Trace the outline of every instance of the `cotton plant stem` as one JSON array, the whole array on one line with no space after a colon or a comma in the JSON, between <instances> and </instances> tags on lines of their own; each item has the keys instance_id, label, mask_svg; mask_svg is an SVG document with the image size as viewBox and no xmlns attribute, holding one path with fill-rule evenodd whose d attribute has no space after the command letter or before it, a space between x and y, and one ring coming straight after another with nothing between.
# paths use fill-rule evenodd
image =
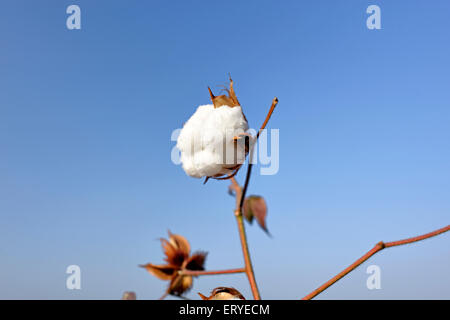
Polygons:
<instances>
[{"instance_id":1,"label":"cotton plant stem","mask_svg":"<svg viewBox=\"0 0 450 320\"><path fill-rule=\"evenodd\" d=\"M238 226L241 243L243 255L244 257L246 274L252 291L253 296L255 300L261 300L260 294L257 286L253 268L248 247L248 244L244 225L243 216L240 212L236 211L235 213Z\"/></svg>"},{"instance_id":2,"label":"cotton plant stem","mask_svg":"<svg viewBox=\"0 0 450 320\"><path fill-rule=\"evenodd\" d=\"M247 192L248 187L251 174L252 166L252 164L250 160L247 168L247 172L245 181L244 186L240 193L241 193L239 200L239 207L238 205L239 210L241 213L242 215L242 210L245 199L245 196ZM251 152L250 159L251 160L252 160L252 153ZM250 151L252 152L254 150Z\"/></svg>"},{"instance_id":3,"label":"cotton plant stem","mask_svg":"<svg viewBox=\"0 0 450 320\"><path fill-rule=\"evenodd\" d=\"M341 272L331 279L326 282L322 285L309 294L302 298L302 300L309 300L315 297L322 292L341 279L356 268L378 252L386 248L398 246L412 243L430 238L446 232L450 230L450 224L445 227L441 228L429 233L415 237L405 239L397 241L387 242L382 242L377 243L374 247L361 257Z\"/></svg>"},{"instance_id":4,"label":"cotton plant stem","mask_svg":"<svg viewBox=\"0 0 450 320\"><path fill-rule=\"evenodd\" d=\"M244 196L242 187L238 184L234 177L231 180L231 188L235 191L236 204L235 215L238 227L238 229L241 245L242 252L244 257L245 267L244 269L250 285L253 296L255 300L261 300L260 295L258 289L250 256L244 223L243 218L242 211L242 207L240 206L241 198Z\"/></svg>"},{"instance_id":5,"label":"cotton plant stem","mask_svg":"<svg viewBox=\"0 0 450 320\"><path fill-rule=\"evenodd\" d=\"M185 275L194 276L213 275L232 274L240 273L244 273L246 272L245 268L237 268L235 269L220 270L210 271L202 271L184 270L180 271L180 274Z\"/></svg>"},{"instance_id":6,"label":"cotton plant stem","mask_svg":"<svg viewBox=\"0 0 450 320\"><path fill-rule=\"evenodd\" d=\"M246 273L252 292L253 296L256 301L261 299L260 295L255 278L253 266L251 261L247 238L245 228L243 217L243 204L248 187L251 171L252 166L251 161L249 161L247 173L245 183L243 188L238 184L234 178L233 178L232 182L236 189L236 200L237 208L235 211L236 220L238 225L238 229L241 243L242 250L244 258ZM252 153L252 149L250 152L250 158Z\"/></svg>"},{"instance_id":7,"label":"cotton plant stem","mask_svg":"<svg viewBox=\"0 0 450 320\"><path fill-rule=\"evenodd\" d=\"M234 177L232 177L231 180L231 184L230 188L235 192L236 205L236 209L234 210L238 210L240 207L240 201L242 192L242 188L241 187L238 183Z\"/></svg>"},{"instance_id":8,"label":"cotton plant stem","mask_svg":"<svg viewBox=\"0 0 450 320\"><path fill-rule=\"evenodd\" d=\"M251 175L253 154L253 148L250 148L246 178L243 188L238 184L234 177L231 177L231 188L235 191L236 205L235 215L237 223L245 265L245 271L255 300L260 300L261 298L257 285L251 260L243 217L243 206ZM256 139L258 139L260 134L265 128L275 108L278 103L278 99L275 97L272 102L272 104L264 121L257 134Z\"/></svg>"},{"instance_id":9,"label":"cotton plant stem","mask_svg":"<svg viewBox=\"0 0 450 320\"><path fill-rule=\"evenodd\" d=\"M251 148L249 154L249 159L248 163L247 172L243 189L242 188L241 194L239 200L239 209L242 215L242 208L244 203L245 197L248 187L251 174L251 172L253 164L253 148ZM260 135L260 134L265 128L272 115L274 110L278 103L278 99L275 97L272 101L272 103L268 113L266 117L257 134L256 139L258 139ZM232 182L233 184L237 184L237 183L234 178L232 178Z\"/></svg>"},{"instance_id":10,"label":"cotton plant stem","mask_svg":"<svg viewBox=\"0 0 450 320\"><path fill-rule=\"evenodd\" d=\"M159 300L163 300L169 295L168 291L166 291L159 299Z\"/></svg>"},{"instance_id":11,"label":"cotton plant stem","mask_svg":"<svg viewBox=\"0 0 450 320\"><path fill-rule=\"evenodd\" d=\"M257 286L253 268L248 247L248 243L245 228L243 216L243 206L245 197L248 187L251 174L252 165L251 161L249 161L247 171L244 187L242 189L239 185L239 192L236 193L236 202L238 206L235 212L241 242L242 250L244 257L246 272L255 301L261 299L259 291ZM253 152L253 147L250 152L249 160L251 160Z\"/></svg>"},{"instance_id":12,"label":"cotton plant stem","mask_svg":"<svg viewBox=\"0 0 450 320\"><path fill-rule=\"evenodd\" d=\"M247 269L243 268L238 268L234 269L219 270L209 271L204 271L184 270L180 270L179 273L180 275L193 276L214 275L228 274L245 273ZM170 294L167 290L159 299L159 300L163 300ZM188 298L181 296L175 296L181 299L189 300Z\"/></svg>"},{"instance_id":13,"label":"cotton plant stem","mask_svg":"<svg viewBox=\"0 0 450 320\"><path fill-rule=\"evenodd\" d=\"M269 120L270 119L275 108L278 103L278 99L276 97L272 100L272 104L267 115L265 120L260 128L259 132L257 134L257 138L259 138L260 133L264 130Z\"/></svg>"},{"instance_id":14,"label":"cotton plant stem","mask_svg":"<svg viewBox=\"0 0 450 320\"><path fill-rule=\"evenodd\" d=\"M253 296L255 300L261 300L260 294L256 282L253 266L251 261L247 238L245 228L243 216L243 204L246 193L248 186L251 170L252 165L253 164L249 163L244 188L239 187L240 190L238 198L238 193L236 194L237 202L239 204L238 208L235 212L238 227L242 250L244 258L246 272L252 292Z\"/></svg>"},{"instance_id":15,"label":"cotton plant stem","mask_svg":"<svg viewBox=\"0 0 450 320\"><path fill-rule=\"evenodd\" d=\"M242 211L241 201L245 196L243 189L237 182L233 177L231 180L233 190L235 191L236 203L235 217L237 222L242 252L244 257L245 267L245 272L247 276L251 289L253 296L256 301L261 299L259 291L257 286L252 263L249 251L245 228Z\"/></svg>"}]
</instances>

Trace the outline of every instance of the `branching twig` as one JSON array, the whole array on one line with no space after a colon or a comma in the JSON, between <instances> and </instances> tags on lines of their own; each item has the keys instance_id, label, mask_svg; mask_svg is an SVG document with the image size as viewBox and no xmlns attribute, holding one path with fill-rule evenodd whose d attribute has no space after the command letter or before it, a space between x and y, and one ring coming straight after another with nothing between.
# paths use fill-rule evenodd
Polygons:
<instances>
[{"instance_id":1,"label":"branching twig","mask_svg":"<svg viewBox=\"0 0 450 320\"><path fill-rule=\"evenodd\" d=\"M252 264L248 247L248 244L245 229L243 218L243 215L236 211L235 213L240 237L242 249L244 257L246 273L252 292L253 296L256 301L261 299L259 291L257 285Z\"/></svg>"},{"instance_id":2,"label":"branching twig","mask_svg":"<svg viewBox=\"0 0 450 320\"><path fill-rule=\"evenodd\" d=\"M159 300L163 300L169 295L168 291L166 291L159 299Z\"/></svg>"},{"instance_id":3,"label":"branching twig","mask_svg":"<svg viewBox=\"0 0 450 320\"><path fill-rule=\"evenodd\" d=\"M386 248L403 245L419 241L433 237L448 231L450 230L450 225L447 226L429 233L419 236L397 241L387 242L386 243L382 242L377 243L373 248L357 260L352 264L337 275L309 294L302 298L302 300L310 300L344 277L375 254L380 251Z\"/></svg>"},{"instance_id":4,"label":"branching twig","mask_svg":"<svg viewBox=\"0 0 450 320\"><path fill-rule=\"evenodd\" d=\"M272 102L272 103L271 107L267 115L265 120L260 128L259 132L257 134L257 138L259 138L260 133L264 130L275 108L278 103L278 99L275 97Z\"/></svg>"},{"instance_id":5,"label":"branching twig","mask_svg":"<svg viewBox=\"0 0 450 320\"><path fill-rule=\"evenodd\" d=\"M253 154L253 149L251 146L249 154L249 158L247 172L243 189L232 176L231 180L231 188L235 191L236 201L236 205L235 214L238 226L239 234L241 242L241 245L245 263L245 271L250 284L253 296L255 300L261 300L256 281L250 256L243 218L242 210L251 175ZM265 128L278 102L278 98L274 98L270 109L263 124L257 134L256 139L258 139L260 134Z\"/></svg>"},{"instance_id":6,"label":"branching twig","mask_svg":"<svg viewBox=\"0 0 450 320\"><path fill-rule=\"evenodd\" d=\"M246 235L242 212L241 208L239 204L243 195L243 190L241 186L237 182L234 178L231 178L232 185L231 186L235 193L236 201L235 217L236 217L242 250L244 258L245 266L244 270L247 276L252 292L253 296L255 300L260 300L260 295L257 286L251 261Z\"/></svg>"},{"instance_id":7,"label":"branching twig","mask_svg":"<svg viewBox=\"0 0 450 320\"><path fill-rule=\"evenodd\" d=\"M245 273L245 268L239 268L235 269L220 270L214 271L201 271L185 270L181 270L180 273L182 275L196 276L211 275L231 274L240 273Z\"/></svg>"}]
</instances>

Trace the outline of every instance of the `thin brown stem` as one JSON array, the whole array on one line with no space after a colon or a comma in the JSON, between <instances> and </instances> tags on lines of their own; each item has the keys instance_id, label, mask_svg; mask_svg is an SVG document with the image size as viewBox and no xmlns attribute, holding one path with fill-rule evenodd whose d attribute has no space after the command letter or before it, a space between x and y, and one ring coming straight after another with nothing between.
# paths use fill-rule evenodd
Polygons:
<instances>
[{"instance_id":1,"label":"thin brown stem","mask_svg":"<svg viewBox=\"0 0 450 320\"><path fill-rule=\"evenodd\" d=\"M236 182L235 178L231 178L231 184L230 188L234 190L236 199L236 206L235 215L238 226L242 252L244 257L245 266L244 270L248 279L252 292L253 296L255 300L260 300L260 296L256 282L256 281L248 247L248 243L246 235L242 212L240 204L243 194L243 190L241 186Z\"/></svg>"},{"instance_id":2,"label":"thin brown stem","mask_svg":"<svg viewBox=\"0 0 450 320\"><path fill-rule=\"evenodd\" d=\"M243 206L251 175L253 154L253 147L250 147L249 158L246 177L243 189L232 175L231 180L231 188L235 191L236 203L235 216L237 221L239 234L245 265L245 271L255 300L260 300L261 298L257 285L251 260L250 255L243 217ZM264 122L257 134L256 139L258 139L260 134L265 128L278 102L278 98L273 98L272 104Z\"/></svg>"},{"instance_id":3,"label":"thin brown stem","mask_svg":"<svg viewBox=\"0 0 450 320\"><path fill-rule=\"evenodd\" d=\"M240 187L240 186L237 182L235 178L233 178L235 177L231 178L231 182L232 184L231 188L236 191L236 189L239 189Z\"/></svg>"},{"instance_id":4,"label":"thin brown stem","mask_svg":"<svg viewBox=\"0 0 450 320\"><path fill-rule=\"evenodd\" d=\"M238 207L240 212L242 213L243 203L244 205L245 196L247 192L248 187L251 174L252 166L252 165L251 161L249 161L247 169L247 172L243 189L242 188L240 197L239 201L239 205ZM251 150L250 159L252 159L252 151L254 150Z\"/></svg>"},{"instance_id":5,"label":"thin brown stem","mask_svg":"<svg viewBox=\"0 0 450 320\"><path fill-rule=\"evenodd\" d=\"M388 242L381 242L377 243L374 247L361 257L349 266L334 277L326 282L318 288L309 294L302 298L302 300L310 300L344 277L375 254L380 251L386 248L398 246L408 244L430 238L446 232L450 230L450 225L447 226L426 234L415 237L409 238L403 240Z\"/></svg>"},{"instance_id":6,"label":"thin brown stem","mask_svg":"<svg viewBox=\"0 0 450 320\"><path fill-rule=\"evenodd\" d=\"M234 269L221 270L211 271L202 271L184 270L180 271L180 274L185 275L195 276L212 275L231 274L241 273L245 273L245 268L238 268Z\"/></svg>"},{"instance_id":7,"label":"thin brown stem","mask_svg":"<svg viewBox=\"0 0 450 320\"><path fill-rule=\"evenodd\" d=\"M240 205L242 190L241 186L239 185L234 177L232 177L231 180L232 183L230 187L235 192L236 206L235 208L237 209L240 208Z\"/></svg>"},{"instance_id":8,"label":"thin brown stem","mask_svg":"<svg viewBox=\"0 0 450 320\"><path fill-rule=\"evenodd\" d=\"M390 247L403 245L419 241L433 237L446 232L450 230L450 225L446 225L448 226L441 228L429 233L422 235L397 241L394 241L385 243L386 248Z\"/></svg>"},{"instance_id":9,"label":"thin brown stem","mask_svg":"<svg viewBox=\"0 0 450 320\"><path fill-rule=\"evenodd\" d=\"M260 128L259 132L257 134L257 138L259 138L260 133L264 130L275 108L278 103L278 99L275 97L272 102L272 104L267 115L265 120Z\"/></svg>"},{"instance_id":10,"label":"thin brown stem","mask_svg":"<svg viewBox=\"0 0 450 320\"><path fill-rule=\"evenodd\" d=\"M241 196L239 200L239 209L241 213L242 209L248 187L251 174L251 172L253 164L253 148L252 146L249 152L249 159L248 163L247 172L243 189L242 188ZM266 117L257 134L256 139L258 139L260 135L260 133L264 130L274 111L278 103L278 99L275 97L272 101L272 103L268 113Z\"/></svg>"},{"instance_id":11,"label":"thin brown stem","mask_svg":"<svg viewBox=\"0 0 450 320\"><path fill-rule=\"evenodd\" d=\"M241 243L242 250L244 258L246 274L252 291L253 296L255 300L261 300L260 294L257 286L253 268L248 247L248 245L242 213L236 211L235 213L238 226Z\"/></svg>"},{"instance_id":12,"label":"thin brown stem","mask_svg":"<svg viewBox=\"0 0 450 320\"><path fill-rule=\"evenodd\" d=\"M169 295L168 291L166 291L159 299L159 300L163 300Z\"/></svg>"}]
</instances>

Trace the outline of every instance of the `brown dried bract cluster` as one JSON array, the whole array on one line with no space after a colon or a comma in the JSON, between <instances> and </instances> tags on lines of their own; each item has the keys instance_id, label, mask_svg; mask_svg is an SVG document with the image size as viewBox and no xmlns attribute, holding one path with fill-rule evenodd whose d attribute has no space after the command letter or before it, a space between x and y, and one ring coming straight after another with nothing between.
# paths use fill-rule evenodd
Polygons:
<instances>
[{"instance_id":1,"label":"brown dried bract cluster","mask_svg":"<svg viewBox=\"0 0 450 320\"><path fill-rule=\"evenodd\" d=\"M156 265L150 263L140 266L144 268L151 274L162 280L169 280L170 282L167 292L168 294L180 296L181 295L192 287L193 279L191 275L183 275L182 271L186 270L195 271L200 271L204 270L204 264L207 253L205 252L197 252L191 255L190 254L190 245L186 238L180 235L173 234L169 232L169 240L161 239L161 243L165 257L166 264Z\"/></svg>"},{"instance_id":2,"label":"brown dried bract cluster","mask_svg":"<svg viewBox=\"0 0 450 320\"><path fill-rule=\"evenodd\" d=\"M210 297L207 297L200 293L198 293L202 300L238 300L236 299L242 300L246 300L242 294L237 290L235 288L229 287L218 287L212 290Z\"/></svg>"},{"instance_id":3,"label":"brown dried bract cluster","mask_svg":"<svg viewBox=\"0 0 450 320\"><path fill-rule=\"evenodd\" d=\"M228 97L227 95L214 96L214 95L209 87L208 88L212 102L213 102L214 108L217 108L225 105L226 106L233 107L240 106L240 104L235 93L233 86L233 81L230 76L229 81L230 79L230 89L226 88L223 89L228 93Z\"/></svg>"}]
</instances>

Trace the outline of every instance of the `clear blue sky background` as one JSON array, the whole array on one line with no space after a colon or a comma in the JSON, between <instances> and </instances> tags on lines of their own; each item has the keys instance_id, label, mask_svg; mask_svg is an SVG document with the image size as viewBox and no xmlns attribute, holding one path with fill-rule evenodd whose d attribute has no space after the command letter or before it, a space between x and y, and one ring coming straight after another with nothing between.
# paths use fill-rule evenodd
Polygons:
<instances>
[{"instance_id":1,"label":"clear blue sky background","mask_svg":"<svg viewBox=\"0 0 450 320\"><path fill-rule=\"evenodd\" d=\"M248 228L250 247L263 299L294 299L302 297L356 259L380 240L389 241L424 233L449 224L450 211L450 82L449 1L26 1L8 0L0 6L0 298L65 299L119 299L125 290L135 291L139 299L157 299L167 285L136 266L143 263L163 260L158 238L166 235L168 229L186 236L194 249L208 250L207 269L241 267L242 259L233 212L234 200L226 194L228 182L211 181L206 185L188 176L170 160L172 130L181 127L198 105L210 102L206 87L226 84L228 71L234 77L237 94L252 127L260 127L274 95L281 100L268 128L280 128L280 171L274 176L261 176L257 166L248 192L265 196L269 207L268 226L274 238L267 237L256 225ZM445 235L416 244L383 251L319 297L326 299L450 298L450 235ZM207 293L216 286L234 286L251 298L244 275L199 278L188 297L196 298L195 292ZM82 290L65 289L67 265L78 264L82 271ZM372 3L381 6L382 30L366 29L366 7ZM66 8L75 3L82 9L82 30L66 29ZM366 289L366 268L373 263L381 267L381 290Z\"/></svg>"}]
</instances>

